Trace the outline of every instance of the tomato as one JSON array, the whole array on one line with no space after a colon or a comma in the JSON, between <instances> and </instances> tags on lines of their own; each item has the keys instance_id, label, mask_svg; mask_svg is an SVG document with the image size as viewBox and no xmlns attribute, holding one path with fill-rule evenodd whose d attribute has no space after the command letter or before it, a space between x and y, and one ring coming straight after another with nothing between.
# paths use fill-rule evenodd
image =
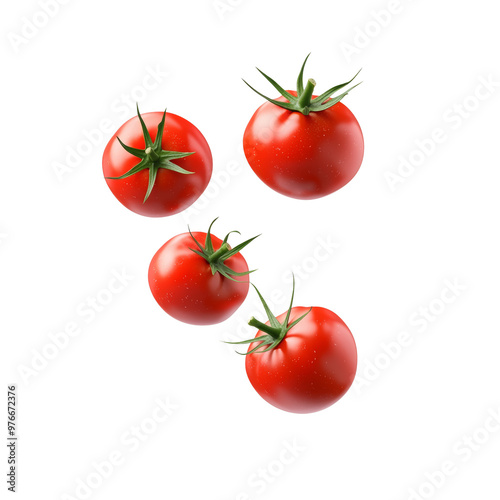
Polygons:
<instances>
[{"instance_id":1,"label":"tomato","mask_svg":"<svg viewBox=\"0 0 500 500\"><path fill-rule=\"evenodd\" d=\"M270 99L256 91L268 101L258 108L249 122L244 133L243 144L245 155L249 164L258 177L267 185L281 194L298 199L315 199L331 194L347 184L357 173L361 165L364 153L364 144L363 135L359 124L352 112L340 101L351 89L336 97L332 98L333 93L345 87L349 82L333 87L320 96L312 95L316 82L311 79L303 86L303 75L306 57L298 79L297 91L286 91L266 75L261 72L282 95L276 99Z\"/></svg>"},{"instance_id":2,"label":"tomato","mask_svg":"<svg viewBox=\"0 0 500 500\"><path fill-rule=\"evenodd\" d=\"M125 207L138 214L151 217L161 217L175 214L184 210L197 200L208 185L212 172L212 155L208 144L201 132L190 122L175 114L158 112L147 113L141 116L137 108L138 116L131 119L121 126L108 143L103 154L103 172L107 183L112 192Z\"/></svg>"},{"instance_id":3,"label":"tomato","mask_svg":"<svg viewBox=\"0 0 500 500\"><path fill-rule=\"evenodd\" d=\"M246 158L256 175L267 185L281 194L298 199L313 199L323 197L336 191L348 183L359 170L363 157L363 138L359 124L348 108L339 102L333 107L320 113L312 113L308 115L290 111L269 103L263 104L254 114L245 131L243 144ZM286 100L280 96L279 101Z\"/></svg>"},{"instance_id":4,"label":"tomato","mask_svg":"<svg viewBox=\"0 0 500 500\"><path fill-rule=\"evenodd\" d=\"M321 307L293 307L291 303L289 310L275 318L265 304L269 319L265 324L253 318L248 323L259 328L256 338L239 343L250 343L246 359L246 371L251 384L261 397L272 405L282 410L295 413L310 413L325 409L340 399L347 391L354 380L357 364L357 352L354 339L349 329L339 316L328 309ZM264 299L259 295L265 305Z\"/></svg>"},{"instance_id":5,"label":"tomato","mask_svg":"<svg viewBox=\"0 0 500 500\"><path fill-rule=\"evenodd\" d=\"M206 325L219 323L230 317L240 306L248 294L249 284L247 275L251 272L240 250L250 243L255 237L248 240L231 249L227 242L229 234L222 240L211 234L213 221L207 233L197 232L180 234L167 241L155 254L150 264L148 278L151 291L158 304L171 316L180 321L196 325Z\"/></svg>"}]
</instances>

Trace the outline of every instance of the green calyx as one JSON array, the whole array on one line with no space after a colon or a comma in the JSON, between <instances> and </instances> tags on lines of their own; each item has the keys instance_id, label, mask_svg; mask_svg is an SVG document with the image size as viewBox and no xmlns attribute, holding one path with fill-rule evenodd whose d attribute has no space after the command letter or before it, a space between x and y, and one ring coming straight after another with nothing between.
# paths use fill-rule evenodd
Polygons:
<instances>
[{"instance_id":1,"label":"green calyx","mask_svg":"<svg viewBox=\"0 0 500 500\"><path fill-rule=\"evenodd\" d=\"M234 281L240 281L233 278L234 276L239 277L247 275L255 271L255 270L244 272L237 272L228 267L225 263L226 260L238 253L251 242L259 236L258 235L245 241L233 248L230 248L228 241L230 234L235 233L241 234L237 231L232 231L227 234L218 250L214 249L211 238L211 229L217 218L211 223L207 232L204 247L196 240L188 226L189 232L198 249L190 249L194 252L205 259L210 266L213 276L217 271L223 276Z\"/></svg>"},{"instance_id":2,"label":"green calyx","mask_svg":"<svg viewBox=\"0 0 500 500\"><path fill-rule=\"evenodd\" d=\"M149 169L149 178L147 191L143 203L145 203L149 197L155 184L159 169L164 169L169 170L183 174L193 174L194 172L188 171L172 162L174 160L186 157L195 153L193 152L186 152L166 151L162 150L162 140L165 123L166 110L164 111L162 119L158 126L156 137L154 143L151 138L148 130L142 118L137 104L137 112L141 125L146 146L144 150L130 147L126 145L117 136L117 139L121 145L127 152L140 159L140 162L124 174L118 177L108 177L106 178L118 180L126 178L146 169Z\"/></svg>"},{"instance_id":3,"label":"green calyx","mask_svg":"<svg viewBox=\"0 0 500 500\"><path fill-rule=\"evenodd\" d=\"M237 342L225 342L229 344L245 344L258 343L258 345L246 353L237 353L244 355L256 353L265 353L277 347L291 329L296 325L311 311L312 307L304 314L289 324L290 315L293 305L295 286L295 280L293 276L293 283L292 294L290 304L284 321L281 324L271 311L258 289L253 285L261 301L267 315L269 321L269 325L260 321L253 317L249 320L248 324L259 329L264 335L248 340Z\"/></svg>"},{"instance_id":4,"label":"green calyx","mask_svg":"<svg viewBox=\"0 0 500 500\"><path fill-rule=\"evenodd\" d=\"M311 112L318 112L323 111L333 106L349 93L352 89L361 83L356 84L338 96L332 97L332 95L345 87L354 80L361 70L349 81L331 88L316 98L312 99L312 96L316 83L314 79L309 79L304 87L303 75L305 66L310 54L306 58L301 68L297 81L297 97L283 89L276 81L275 81L258 68L257 69L288 102L283 102L269 98L258 91L250 85L244 79L243 81L255 92L268 101L287 110L294 111L307 115Z\"/></svg>"}]
</instances>

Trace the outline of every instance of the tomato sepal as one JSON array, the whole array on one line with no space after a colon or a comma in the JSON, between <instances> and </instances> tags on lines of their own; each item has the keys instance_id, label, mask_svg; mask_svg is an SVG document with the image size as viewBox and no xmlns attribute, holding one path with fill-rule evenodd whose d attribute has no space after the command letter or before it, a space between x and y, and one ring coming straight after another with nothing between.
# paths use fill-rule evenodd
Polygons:
<instances>
[{"instance_id":1,"label":"tomato sepal","mask_svg":"<svg viewBox=\"0 0 500 500\"><path fill-rule=\"evenodd\" d=\"M255 269L244 272L236 272L224 263L225 261L237 254L250 243L260 235L255 236L241 243L233 248L229 247L228 240L230 234L235 233L242 234L238 231L230 231L225 237L219 249L214 249L211 237L211 229L213 225L218 218L216 218L211 223L207 231L204 245L198 242L188 226L188 230L190 235L197 247L197 249L190 248L190 250L206 260L209 263L213 276L218 272L227 279L238 282L234 277L240 277L245 276L256 271Z\"/></svg>"},{"instance_id":2,"label":"tomato sepal","mask_svg":"<svg viewBox=\"0 0 500 500\"><path fill-rule=\"evenodd\" d=\"M128 146L122 142L120 138L116 137L120 144L127 152L141 160L139 163L123 174L117 177L106 177L106 179L119 180L129 177L145 169L149 170L148 186L143 203L147 201L154 187L159 169L167 169L181 174L190 175L195 173L187 170L172 162L174 160L186 157L195 153L193 152L188 152L166 151L162 150L162 141L165 123L166 111L164 111L162 119L158 126L154 144L152 140L146 125L136 104L138 117L140 121L146 148L143 150Z\"/></svg>"},{"instance_id":3,"label":"tomato sepal","mask_svg":"<svg viewBox=\"0 0 500 500\"><path fill-rule=\"evenodd\" d=\"M272 312L265 300L255 285L252 285L256 291L268 317L269 324L262 322L254 317L251 317L248 324L259 329L259 331L264 332L265 335L242 341L236 342L224 342L230 344L238 345L258 343L258 345L246 353L235 352L241 355L247 355L255 353L264 353L270 351L279 345L291 329L295 326L311 312L312 307L305 313L291 323L289 323L290 316L293 306L295 287L295 279L293 275L293 280L292 293L289 307L284 321L281 323Z\"/></svg>"},{"instance_id":4,"label":"tomato sepal","mask_svg":"<svg viewBox=\"0 0 500 500\"><path fill-rule=\"evenodd\" d=\"M256 68L267 80L287 101L285 102L272 99L263 94L250 85L248 82L243 79L244 83L259 95L271 103L288 110L301 113L307 115L311 112L321 112L333 106L342 100L348 93L362 82L354 85L346 91L337 96L333 97L334 94L348 85L359 75L360 70L347 82L334 86L316 98L312 99L313 92L317 82L311 77L304 88L303 76L306 63L310 55L309 53L303 62L297 81L297 97L287 91L274 80L258 68Z\"/></svg>"}]
</instances>

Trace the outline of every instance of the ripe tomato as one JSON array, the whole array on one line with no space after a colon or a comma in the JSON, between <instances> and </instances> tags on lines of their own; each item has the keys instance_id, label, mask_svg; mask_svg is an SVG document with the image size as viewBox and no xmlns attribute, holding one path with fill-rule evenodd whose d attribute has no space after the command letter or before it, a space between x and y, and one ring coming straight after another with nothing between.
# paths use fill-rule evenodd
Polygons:
<instances>
[{"instance_id":1,"label":"ripe tomato","mask_svg":"<svg viewBox=\"0 0 500 500\"><path fill-rule=\"evenodd\" d=\"M336 97L330 98L337 91L347 86L350 82L333 87L319 97L312 94L316 82L311 79L303 87L303 74L306 58L298 78L297 91L286 91L273 80L261 72L282 95L277 99L270 99L256 91L268 101L257 109L247 126L244 134L243 145L246 158L252 169L263 182L279 193L296 199L313 199L322 197L334 192L348 183L359 170L364 154L364 141L360 126L354 115L346 106L339 102L351 89Z\"/></svg>"},{"instance_id":2,"label":"ripe tomato","mask_svg":"<svg viewBox=\"0 0 500 500\"><path fill-rule=\"evenodd\" d=\"M171 316L182 322L197 325L206 325L219 323L230 317L240 306L248 294L249 284L247 275L251 272L240 250L250 243L255 237L248 240L231 249L227 242L229 234L222 240L210 234L213 221L207 232L184 233L176 236L165 243L155 254L150 264L148 278L151 291L158 304Z\"/></svg>"},{"instance_id":3,"label":"ripe tomato","mask_svg":"<svg viewBox=\"0 0 500 500\"><path fill-rule=\"evenodd\" d=\"M275 318L265 304L269 320L264 324L252 317L249 324L259 328L256 338L248 341L240 342L250 344L246 358L246 373L252 385L262 398L275 407L292 413L311 413L327 408L340 399L347 391L354 380L357 364L357 350L352 334L340 317L330 310L320 307L293 307L291 303L289 310Z\"/></svg>"},{"instance_id":4,"label":"ripe tomato","mask_svg":"<svg viewBox=\"0 0 500 500\"><path fill-rule=\"evenodd\" d=\"M151 217L161 217L175 214L189 207L204 191L211 177L212 171L212 155L208 144L201 132L190 122L175 114L156 112L140 115L138 108L138 116L131 119L121 126L108 143L103 154L103 172L109 187L118 200L126 207L138 214Z\"/></svg>"}]
</instances>

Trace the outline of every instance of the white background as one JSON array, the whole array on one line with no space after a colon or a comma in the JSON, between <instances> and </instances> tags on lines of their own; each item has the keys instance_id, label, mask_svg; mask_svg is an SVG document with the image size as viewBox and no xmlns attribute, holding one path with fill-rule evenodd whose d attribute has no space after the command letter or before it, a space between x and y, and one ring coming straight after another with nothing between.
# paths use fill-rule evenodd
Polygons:
<instances>
[{"instance_id":1,"label":"white background","mask_svg":"<svg viewBox=\"0 0 500 500\"><path fill-rule=\"evenodd\" d=\"M5 4L2 19L2 173L0 185L0 283L3 403L8 382L18 384L19 468L18 499L84 498L75 491L79 481L99 482L92 465L119 451L124 459L88 498L208 499L213 500L333 498L381 500L499 498L500 432L488 415L500 411L498 348L499 256L498 217L500 80L498 15L491 0L464 2L419 0L338 2L310 1L221 0L218 8L210 1L69 1L23 42L23 27L41 11L37 0ZM153 300L146 280L151 255L168 239L187 227L203 231L217 215L216 235L238 228L244 238L263 234L243 252L251 267L259 267L252 279L267 297L275 290L290 294L289 270L299 275L295 304L326 306L340 315L352 330L359 350L358 380L346 396L330 409L311 415L292 415L271 407L254 392L245 375L244 360L220 341L248 334L240 328L254 311L261 315L254 292L232 319L212 327L191 327L169 318ZM240 142L247 122L262 100L242 83L241 76L266 93L276 94L253 67L257 66L291 89L307 52L312 51L305 76L315 78L320 92L351 77L361 67L363 84L342 101L356 114L365 135L366 155L360 172L346 188L322 200L303 202L279 196L259 181L245 162ZM135 114L129 101L139 100L143 112L167 109L192 121L205 134L214 155L214 177L208 193L190 212L165 219L147 219L128 211L113 197L102 178L101 157L105 143L120 124ZM20 374L68 323L75 322L82 332L41 369L27 378ZM178 407L134 452L122 436L144 423L149 431L158 398L167 398ZM102 296L115 271L134 277L91 321L82 312L89 297ZM68 148L84 150L87 156L58 178L54 168L66 163ZM387 173L397 174L402 157L419 164L391 190ZM327 258L316 258L322 240L336 243ZM428 145L436 127L446 135L439 145ZM461 289L445 292L449 304L440 301L448 279ZM112 131L94 133L104 119L112 123ZM425 141L430 154L417 153L416 141ZM374 14L390 7L393 14L374 20ZM481 79L496 82L489 91L479 87ZM446 461L453 474L435 474ZM297 448L296 456L284 452L285 442ZM407 343L403 348L393 345L406 332ZM434 312L427 320L420 316L429 305ZM2 446L2 470L6 470L6 448ZM84 144L91 130L96 144ZM285 302L275 305L276 314L285 310ZM392 359L384 351L392 346Z\"/></svg>"}]
</instances>

